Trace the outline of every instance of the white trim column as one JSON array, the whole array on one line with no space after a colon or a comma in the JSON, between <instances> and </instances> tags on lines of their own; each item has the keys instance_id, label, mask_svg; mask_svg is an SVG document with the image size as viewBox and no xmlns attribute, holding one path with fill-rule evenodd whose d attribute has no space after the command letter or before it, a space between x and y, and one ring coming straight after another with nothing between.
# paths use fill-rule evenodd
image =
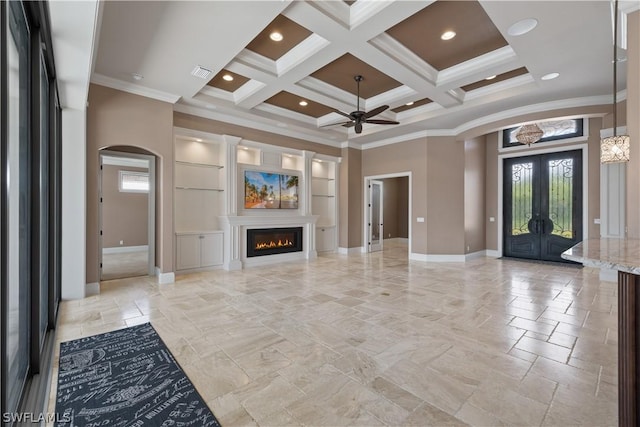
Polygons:
<instances>
[{"instance_id":1,"label":"white trim column","mask_svg":"<svg viewBox=\"0 0 640 427\"><path fill-rule=\"evenodd\" d=\"M95 284L86 285L86 110L68 108L62 110L62 222L61 245L61 299L81 299L87 297L87 287L94 288Z\"/></svg>"},{"instance_id":2,"label":"white trim column","mask_svg":"<svg viewBox=\"0 0 640 427\"><path fill-rule=\"evenodd\" d=\"M242 269L242 251L240 235L242 228L229 218L235 218L238 214L238 185L237 172L238 168L237 163L237 150L242 138L237 136L223 135L225 154L226 181L225 196L225 216L220 219L224 232L224 259L223 268L226 270L237 270Z\"/></svg>"},{"instance_id":3,"label":"white trim column","mask_svg":"<svg viewBox=\"0 0 640 427\"><path fill-rule=\"evenodd\" d=\"M226 183L225 199L226 201L225 212L227 216L233 216L237 215L237 199L238 195L237 168L237 149L242 139L241 137L227 135L223 135L225 153Z\"/></svg>"}]
</instances>

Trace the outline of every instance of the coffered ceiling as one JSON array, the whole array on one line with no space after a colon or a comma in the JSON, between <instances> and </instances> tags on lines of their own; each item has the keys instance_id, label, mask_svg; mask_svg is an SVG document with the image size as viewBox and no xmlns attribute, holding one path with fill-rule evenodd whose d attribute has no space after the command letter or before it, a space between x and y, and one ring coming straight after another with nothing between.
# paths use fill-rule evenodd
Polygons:
<instances>
[{"instance_id":1,"label":"coffered ceiling","mask_svg":"<svg viewBox=\"0 0 640 427\"><path fill-rule=\"evenodd\" d=\"M175 110L333 145L348 142L355 145L406 138L418 134L455 134L494 120L563 107L603 105L611 102L612 66L611 4L607 1L487 1L483 0L453 1L275 1L111 1L103 3L97 56L91 81L172 102ZM369 111L382 105L391 107L374 118L401 122L397 125L365 124L362 134L355 134L353 127L329 126L346 120L335 110L347 113L357 110L355 74L364 76L360 89L360 110ZM535 19L538 25L527 34L513 35L508 28L524 19ZM197 65L211 72L204 80L190 73ZM623 11L637 8L638 1L621 1ZM625 88L625 62L619 68L620 89ZM449 41L440 38L447 30L456 33ZM559 77L544 81L543 76L557 71ZM283 36L280 42L270 38L275 31Z\"/></svg>"}]
</instances>

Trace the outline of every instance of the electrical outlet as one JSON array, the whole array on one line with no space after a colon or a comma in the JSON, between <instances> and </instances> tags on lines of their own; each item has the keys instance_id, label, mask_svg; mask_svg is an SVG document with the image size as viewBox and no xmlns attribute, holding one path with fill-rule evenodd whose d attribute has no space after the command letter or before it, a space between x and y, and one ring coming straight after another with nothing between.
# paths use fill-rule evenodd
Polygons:
<instances>
[{"instance_id":1,"label":"electrical outlet","mask_svg":"<svg viewBox=\"0 0 640 427\"><path fill-rule=\"evenodd\" d=\"M388 237L391 238L391 233L388 233Z\"/></svg>"},{"instance_id":2,"label":"electrical outlet","mask_svg":"<svg viewBox=\"0 0 640 427\"><path fill-rule=\"evenodd\" d=\"M119 243L121 245L123 245L124 241L123 243L123 240L120 240Z\"/></svg>"}]
</instances>

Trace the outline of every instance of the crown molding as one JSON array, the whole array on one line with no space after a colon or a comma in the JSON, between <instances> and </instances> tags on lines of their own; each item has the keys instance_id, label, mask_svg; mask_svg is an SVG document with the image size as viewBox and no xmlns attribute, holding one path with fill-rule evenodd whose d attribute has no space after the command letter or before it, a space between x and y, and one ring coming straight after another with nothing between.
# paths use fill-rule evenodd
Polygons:
<instances>
[{"instance_id":1,"label":"crown molding","mask_svg":"<svg viewBox=\"0 0 640 427\"><path fill-rule=\"evenodd\" d=\"M499 121L524 115L537 113L547 111L549 112L560 109L584 107L598 105L608 104L612 101L610 96L590 96L592 97L576 98L540 103L512 109L497 113L488 115L484 117L467 122L455 128L454 133L459 134L468 131L472 129Z\"/></svg>"},{"instance_id":2,"label":"crown molding","mask_svg":"<svg viewBox=\"0 0 640 427\"><path fill-rule=\"evenodd\" d=\"M90 81L95 84L142 96L173 104L175 104L181 97L181 96L138 85L113 78L97 73L93 73Z\"/></svg>"},{"instance_id":3,"label":"crown molding","mask_svg":"<svg viewBox=\"0 0 640 427\"><path fill-rule=\"evenodd\" d=\"M215 111L207 110L197 106L184 104L174 104L174 112L178 112L227 123L243 127L267 132L325 145L340 148L341 144L339 141L319 137L291 128L287 125L283 127L269 123L273 120L255 117L250 117L244 118L237 115L226 114L220 111Z\"/></svg>"}]
</instances>

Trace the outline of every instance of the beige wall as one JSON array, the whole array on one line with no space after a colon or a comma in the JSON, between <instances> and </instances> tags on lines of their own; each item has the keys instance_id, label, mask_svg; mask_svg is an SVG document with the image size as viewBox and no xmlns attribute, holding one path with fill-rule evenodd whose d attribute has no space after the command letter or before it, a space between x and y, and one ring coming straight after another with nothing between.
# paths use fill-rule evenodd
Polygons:
<instances>
[{"instance_id":1,"label":"beige wall","mask_svg":"<svg viewBox=\"0 0 640 427\"><path fill-rule=\"evenodd\" d=\"M383 179L383 202L384 238L408 238L408 177L391 178Z\"/></svg>"},{"instance_id":2,"label":"beige wall","mask_svg":"<svg viewBox=\"0 0 640 427\"><path fill-rule=\"evenodd\" d=\"M498 176L498 132L493 132L485 137L486 142L485 151L486 170L485 181L485 217L486 219L485 242L486 250L498 251L498 187L499 183ZM489 221L493 216L494 222Z\"/></svg>"},{"instance_id":3,"label":"beige wall","mask_svg":"<svg viewBox=\"0 0 640 427\"><path fill-rule=\"evenodd\" d=\"M588 185L588 212L587 216L588 226L588 238L600 238L600 225L594 223L594 220L601 217L600 210L600 131L603 127L602 122L602 118L597 117L589 120L588 158L583 160L583 165L588 165L588 180L582 185Z\"/></svg>"},{"instance_id":4,"label":"beige wall","mask_svg":"<svg viewBox=\"0 0 640 427\"><path fill-rule=\"evenodd\" d=\"M628 15L628 25L627 78L627 109L626 116L627 132L630 137L630 161L627 167L627 223L628 229L627 238L640 238L640 192L638 183L640 183L640 10Z\"/></svg>"},{"instance_id":5,"label":"beige wall","mask_svg":"<svg viewBox=\"0 0 640 427\"><path fill-rule=\"evenodd\" d=\"M110 248L124 246L143 246L148 244L148 193L123 192L119 191L119 170L127 171L148 172L147 168L138 168L109 165L104 165L102 172L102 214L103 248ZM119 245L121 240L123 244Z\"/></svg>"},{"instance_id":6,"label":"beige wall","mask_svg":"<svg viewBox=\"0 0 640 427\"><path fill-rule=\"evenodd\" d=\"M427 141L427 174L426 181L427 213L426 217L427 231L426 236L427 242L426 253L432 255L459 255L464 254L465 248L464 199L464 179L465 161L464 142L456 141L454 137L429 137ZM414 185L421 186L422 182L416 181Z\"/></svg>"},{"instance_id":7,"label":"beige wall","mask_svg":"<svg viewBox=\"0 0 640 427\"><path fill-rule=\"evenodd\" d=\"M486 162L486 147L485 136L468 140L464 142L465 159L464 172L464 212L465 242L465 253L472 253L485 250L486 246L486 224L489 223L485 220L486 214L485 196Z\"/></svg>"},{"instance_id":8,"label":"beige wall","mask_svg":"<svg viewBox=\"0 0 640 427\"><path fill-rule=\"evenodd\" d=\"M363 196L362 163L362 151L352 148L344 148L341 152L342 159L339 172L340 176L339 201L339 248L353 248L362 247L363 205L364 201Z\"/></svg>"},{"instance_id":9,"label":"beige wall","mask_svg":"<svg viewBox=\"0 0 640 427\"><path fill-rule=\"evenodd\" d=\"M427 180L427 142L425 138L397 144L384 146L362 151L362 167L361 188L364 184L364 177L408 172L412 172L412 187L410 191L412 199L412 211L410 215L412 222L412 252L426 254L426 238L427 234L426 223L416 223L416 216L427 217L427 190L425 184ZM364 215L360 207L360 216Z\"/></svg>"},{"instance_id":10,"label":"beige wall","mask_svg":"<svg viewBox=\"0 0 640 427\"><path fill-rule=\"evenodd\" d=\"M341 149L325 145L285 136L255 129L248 128L205 118L194 116L187 114L176 112L175 111L173 121L175 127L185 128L205 132L222 135L230 135L257 142L300 150L305 150L313 152L337 157L341 156Z\"/></svg>"},{"instance_id":11,"label":"beige wall","mask_svg":"<svg viewBox=\"0 0 640 427\"><path fill-rule=\"evenodd\" d=\"M157 187L156 208L156 264L162 273L174 271L173 238L173 108L171 104L92 84L89 90L89 105L87 109L87 226L86 269L87 283L99 281L98 259L98 184L99 150L113 146L131 146L143 148L156 155L156 183Z\"/></svg>"}]
</instances>

